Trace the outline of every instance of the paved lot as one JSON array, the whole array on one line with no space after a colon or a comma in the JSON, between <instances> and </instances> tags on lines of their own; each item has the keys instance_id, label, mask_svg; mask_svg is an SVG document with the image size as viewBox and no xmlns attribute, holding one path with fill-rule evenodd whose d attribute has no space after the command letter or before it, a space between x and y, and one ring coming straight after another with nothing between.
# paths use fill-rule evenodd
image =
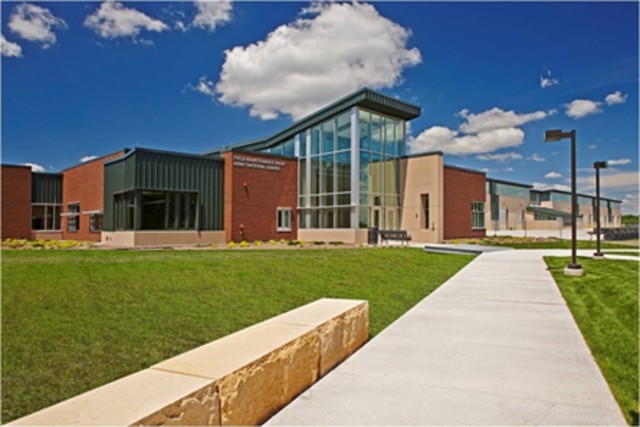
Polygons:
<instances>
[{"instance_id":1,"label":"paved lot","mask_svg":"<svg viewBox=\"0 0 640 427\"><path fill-rule=\"evenodd\" d=\"M483 254L380 334L354 355L271 419L269 425L433 425L472 424L513 425L526 424L621 425L626 422L542 259L543 251L501 251ZM548 251L566 256L569 251Z\"/></svg>"}]
</instances>

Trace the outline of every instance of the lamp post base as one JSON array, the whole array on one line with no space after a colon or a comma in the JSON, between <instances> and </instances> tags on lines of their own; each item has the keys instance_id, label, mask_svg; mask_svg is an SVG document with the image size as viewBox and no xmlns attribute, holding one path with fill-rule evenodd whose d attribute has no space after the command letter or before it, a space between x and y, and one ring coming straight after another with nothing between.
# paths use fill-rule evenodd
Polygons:
<instances>
[{"instance_id":1,"label":"lamp post base","mask_svg":"<svg viewBox=\"0 0 640 427\"><path fill-rule=\"evenodd\" d=\"M583 275L584 274L584 270L583 270L581 265L579 264L569 264L564 270L565 277L566 276L570 276L579 277Z\"/></svg>"},{"instance_id":2,"label":"lamp post base","mask_svg":"<svg viewBox=\"0 0 640 427\"><path fill-rule=\"evenodd\" d=\"M596 259L604 259L605 257L606 256L602 253L600 252L596 252L593 254L593 258Z\"/></svg>"}]
</instances>

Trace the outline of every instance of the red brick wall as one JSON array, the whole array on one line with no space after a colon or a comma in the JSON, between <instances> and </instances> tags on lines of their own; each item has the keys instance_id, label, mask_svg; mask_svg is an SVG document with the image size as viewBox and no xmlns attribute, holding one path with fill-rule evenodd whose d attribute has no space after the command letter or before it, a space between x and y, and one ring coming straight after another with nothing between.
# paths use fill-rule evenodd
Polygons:
<instances>
[{"instance_id":1,"label":"red brick wall","mask_svg":"<svg viewBox=\"0 0 640 427\"><path fill-rule=\"evenodd\" d=\"M293 159L255 153L229 152L223 154L225 161L225 207L224 216L226 240L241 241L292 239L297 238L297 161ZM288 232L276 232L276 213L278 207L292 207L292 230ZM249 159L258 159L283 163L278 170L269 170L252 167L261 164ZM244 235L240 232L243 225ZM272 167L276 165L265 165Z\"/></svg>"},{"instance_id":2,"label":"red brick wall","mask_svg":"<svg viewBox=\"0 0 640 427\"><path fill-rule=\"evenodd\" d=\"M444 228L443 239L450 239L472 237L484 237L486 233L485 229L479 230L472 230L471 225L472 221L471 206L472 202L485 202L486 195L485 182L485 175L482 173L463 170L444 166ZM487 207L485 203L485 212Z\"/></svg>"},{"instance_id":3,"label":"red brick wall","mask_svg":"<svg viewBox=\"0 0 640 427\"><path fill-rule=\"evenodd\" d=\"M62 217L61 225L62 229L62 239L69 239L91 241L100 241L101 233L89 231L89 225L90 215L82 214L82 212L91 211L103 211L104 173L104 163L108 161L123 155L125 151L120 151L76 166L63 172L63 193L62 197L63 201L62 212L68 212L68 203L80 202L80 224L79 231L75 232L67 232L67 217Z\"/></svg>"},{"instance_id":4,"label":"red brick wall","mask_svg":"<svg viewBox=\"0 0 640 427\"><path fill-rule=\"evenodd\" d=\"M11 166L3 165L1 168L1 173L2 185L1 183L2 197L1 202L2 216L1 227L2 239L13 238L22 238L29 239L31 232L31 181L32 171L30 166Z\"/></svg>"}]
</instances>

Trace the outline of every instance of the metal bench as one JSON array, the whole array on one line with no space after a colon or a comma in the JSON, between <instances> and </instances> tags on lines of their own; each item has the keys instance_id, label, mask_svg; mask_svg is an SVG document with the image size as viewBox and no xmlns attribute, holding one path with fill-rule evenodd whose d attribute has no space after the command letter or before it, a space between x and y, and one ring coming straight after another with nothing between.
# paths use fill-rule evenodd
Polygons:
<instances>
[{"instance_id":1,"label":"metal bench","mask_svg":"<svg viewBox=\"0 0 640 427\"><path fill-rule=\"evenodd\" d=\"M404 230L379 230L378 233L383 244L384 242L388 243L388 241L392 240L396 241L400 241L404 243L408 246L408 244L412 239L410 235Z\"/></svg>"}]
</instances>

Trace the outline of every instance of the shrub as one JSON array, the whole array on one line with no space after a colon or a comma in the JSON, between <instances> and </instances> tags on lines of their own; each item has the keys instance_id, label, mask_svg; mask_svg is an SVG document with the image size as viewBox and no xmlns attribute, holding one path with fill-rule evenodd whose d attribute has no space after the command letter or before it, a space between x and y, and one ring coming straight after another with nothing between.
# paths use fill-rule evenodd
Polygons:
<instances>
[{"instance_id":1,"label":"shrub","mask_svg":"<svg viewBox=\"0 0 640 427\"><path fill-rule=\"evenodd\" d=\"M250 245L250 243L244 240L243 240L240 244L239 246L243 248L251 246Z\"/></svg>"},{"instance_id":2,"label":"shrub","mask_svg":"<svg viewBox=\"0 0 640 427\"><path fill-rule=\"evenodd\" d=\"M342 245L345 243L341 241L330 241L329 244L330 245L336 246L341 245Z\"/></svg>"},{"instance_id":3,"label":"shrub","mask_svg":"<svg viewBox=\"0 0 640 427\"><path fill-rule=\"evenodd\" d=\"M253 242L255 246L259 246L263 245L263 242L261 240L257 240Z\"/></svg>"},{"instance_id":4,"label":"shrub","mask_svg":"<svg viewBox=\"0 0 640 427\"><path fill-rule=\"evenodd\" d=\"M272 245L276 245L277 243L275 240L271 239L270 241L269 239L269 244Z\"/></svg>"},{"instance_id":5,"label":"shrub","mask_svg":"<svg viewBox=\"0 0 640 427\"><path fill-rule=\"evenodd\" d=\"M234 248L236 247L236 243L233 241L229 241L227 245L230 248Z\"/></svg>"},{"instance_id":6,"label":"shrub","mask_svg":"<svg viewBox=\"0 0 640 427\"><path fill-rule=\"evenodd\" d=\"M323 241L313 241L312 243L315 245L323 245L326 243Z\"/></svg>"}]
</instances>

